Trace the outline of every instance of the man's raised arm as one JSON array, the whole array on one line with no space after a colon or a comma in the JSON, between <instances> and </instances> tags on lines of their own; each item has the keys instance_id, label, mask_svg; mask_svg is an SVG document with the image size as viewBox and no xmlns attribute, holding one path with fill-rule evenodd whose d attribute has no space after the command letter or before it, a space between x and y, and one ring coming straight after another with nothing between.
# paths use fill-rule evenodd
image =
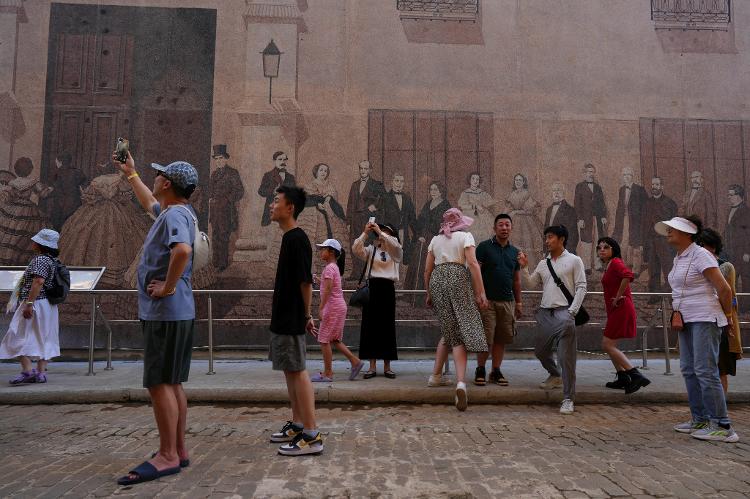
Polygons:
<instances>
[{"instance_id":1,"label":"man's raised arm","mask_svg":"<svg viewBox=\"0 0 750 499\"><path fill-rule=\"evenodd\" d=\"M112 158L116 166L124 173L134 192L139 202L145 211L150 214L155 215L153 208L157 201L148 187L144 184L136 171L134 161L129 151L128 156L124 163L117 161L114 154Z\"/></svg>"}]
</instances>

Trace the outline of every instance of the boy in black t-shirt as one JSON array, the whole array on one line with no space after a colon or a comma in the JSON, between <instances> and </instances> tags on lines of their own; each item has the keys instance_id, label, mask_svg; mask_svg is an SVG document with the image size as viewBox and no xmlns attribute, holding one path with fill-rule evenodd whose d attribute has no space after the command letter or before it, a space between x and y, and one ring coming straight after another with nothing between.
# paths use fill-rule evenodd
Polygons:
<instances>
[{"instance_id":1,"label":"boy in black t-shirt","mask_svg":"<svg viewBox=\"0 0 750 499\"><path fill-rule=\"evenodd\" d=\"M312 292L312 248L306 233L297 226L297 218L305 205L306 195L303 189L297 187L281 186L277 190L273 201L270 206L271 220L276 222L284 233L280 250L274 288L271 323L271 336L269 358L273 364L273 369L284 372L292 410L292 417L279 432L271 434L271 442L288 442L279 447L279 453L285 455L317 454L323 451L323 442L319 432L316 428L314 390L306 369L306 332L314 333L315 327L311 312Z\"/></svg>"}]
</instances>

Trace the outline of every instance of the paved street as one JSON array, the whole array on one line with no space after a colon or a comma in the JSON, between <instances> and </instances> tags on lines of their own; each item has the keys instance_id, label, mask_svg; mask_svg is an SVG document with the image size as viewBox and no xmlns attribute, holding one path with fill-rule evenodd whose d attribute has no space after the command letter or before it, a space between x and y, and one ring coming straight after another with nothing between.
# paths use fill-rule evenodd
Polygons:
<instances>
[{"instance_id":1,"label":"paved street","mask_svg":"<svg viewBox=\"0 0 750 499\"><path fill-rule=\"evenodd\" d=\"M671 424L685 419L688 411L684 405L578 405L576 416L561 416L554 405L472 406L463 414L448 406L371 406L325 405L318 410L326 447L322 456L295 458L278 456L266 437L284 421L288 412L280 406L192 406L188 432L193 464L179 475L129 488L118 487L114 481L156 448L158 440L148 405L91 404L46 406L0 406L0 497L104 497L108 496L173 497L564 497L654 496L665 497L747 497L750 493L750 405L731 405L731 414L743 440L735 445L701 442L671 430Z\"/></svg>"}]
</instances>

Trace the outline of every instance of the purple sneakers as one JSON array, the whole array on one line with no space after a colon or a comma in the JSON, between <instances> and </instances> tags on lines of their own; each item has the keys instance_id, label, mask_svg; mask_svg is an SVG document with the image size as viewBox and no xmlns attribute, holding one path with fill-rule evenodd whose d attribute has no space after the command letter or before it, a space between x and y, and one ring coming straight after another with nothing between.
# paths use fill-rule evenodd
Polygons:
<instances>
[{"instance_id":1,"label":"purple sneakers","mask_svg":"<svg viewBox=\"0 0 750 499\"><path fill-rule=\"evenodd\" d=\"M8 382L12 385L16 385L26 383L37 383L37 370L33 368L31 372L23 371ZM44 377L44 382L46 382L46 377ZM44 376L43 372L41 376Z\"/></svg>"}]
</instances>

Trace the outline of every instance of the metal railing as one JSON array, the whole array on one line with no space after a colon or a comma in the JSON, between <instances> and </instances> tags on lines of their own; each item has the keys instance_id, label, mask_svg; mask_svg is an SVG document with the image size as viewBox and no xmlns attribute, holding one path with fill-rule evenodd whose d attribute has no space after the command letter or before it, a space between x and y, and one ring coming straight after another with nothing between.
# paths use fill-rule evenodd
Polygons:
<instances>
[{"instance_id":1,"label":"metal railing","mask_svg":"<svg viewBox=\"0 0 750 499\"><path fill-rule=\"evenodd\" d=\"M106 295L136 295L138 290L102 290L80 291L71 290L76 294L87 294L91 296L89 327L88 360L88 375L95 375L94 366L96 328L97 316L104 323L107 333L105 370L112 370L112 330L109 322L124 323L137 323L138 319L119 319L110 321L105 318L98 302L98 297ZM196 318L196 322L206 322L208 338L208 375L214 375L214 322L269 322L270 318L213 318L213 296L218 295L272 295L273 290L237 289L239 290L193 290L195 296L207 296L207 316L204 320ZM633 297L659 297L660 304L656 311L661 313L660 324L663 332L665 369L664 375L672 375L669 340L669 300L672 293L632 292ZM660 327L652 325L638 325L642 331L641 340L642 367L648 369L648 330L652 327ZM438 323L436 318L429 319L396 319L396 323ZM425 290L396 290L397 295L425 295ZM541 295L542 291L524 290L523 295ZM602 291L589 291L586 296L603 296ZM519 324L536 324L535 320L519 320ZM588 326L602 326L601 322L590 321ZM750 297L750 293L739 293L737 297ZM344 290L344 294L351 294L355 290ZM740 322L742 326L749 322Z\"/></svg>"}]
</instances>

